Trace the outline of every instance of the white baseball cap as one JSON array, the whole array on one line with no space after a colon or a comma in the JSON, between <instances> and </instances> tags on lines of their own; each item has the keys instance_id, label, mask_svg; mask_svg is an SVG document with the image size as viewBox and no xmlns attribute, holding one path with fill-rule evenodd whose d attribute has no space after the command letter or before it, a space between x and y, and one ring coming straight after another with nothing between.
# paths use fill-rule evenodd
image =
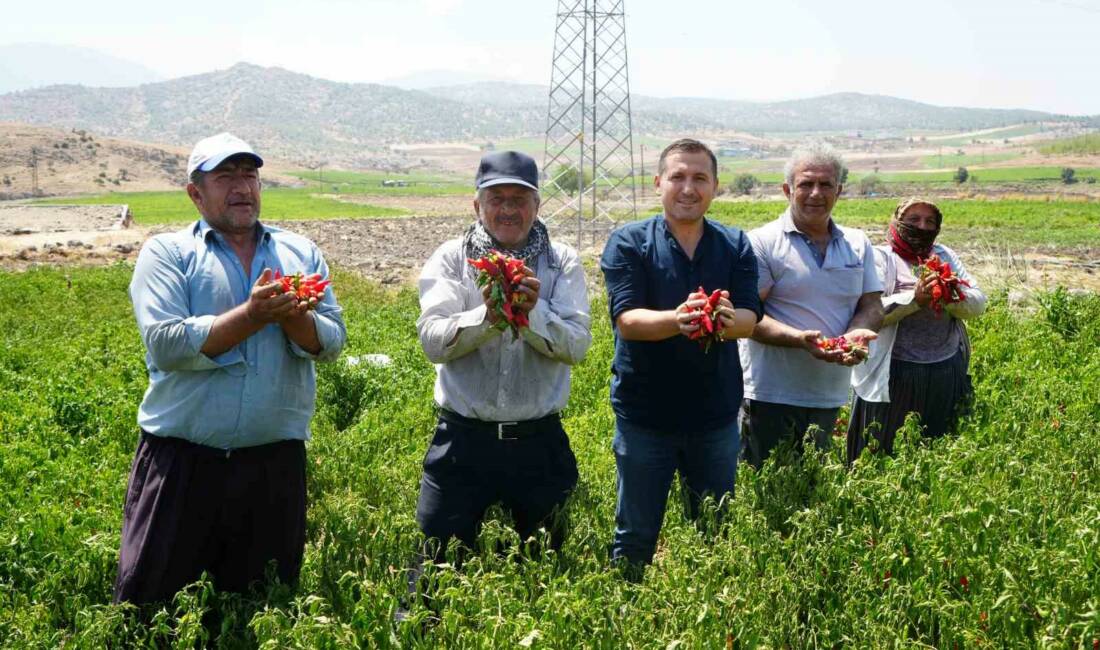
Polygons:
<instances>
[{"instance_id":1,"label":"white baseball cap","mask_svg":"<svg viewBox=\"0 0 1100 650\"><path fill-rule=\"evenodd\" d=\"M188 178L197 169L209 173L229 157L240 154L247 154L253 157L257 167L262 167L263 161L261 157L254 152L250 145L239 138L227 132L219 134L202 139L196 144L189 157L187 168Z\"/></svg>"}]
</instances>

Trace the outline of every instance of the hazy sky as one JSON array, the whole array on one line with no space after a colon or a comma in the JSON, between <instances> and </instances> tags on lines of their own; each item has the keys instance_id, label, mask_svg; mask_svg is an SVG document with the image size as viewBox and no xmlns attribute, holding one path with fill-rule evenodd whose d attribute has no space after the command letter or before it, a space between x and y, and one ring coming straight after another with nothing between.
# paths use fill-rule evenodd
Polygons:
<instances>
[{"instance_id":1,"label":"hazy sky","mask_svg":"<svg viewBox=\"0 0 1100 650\"><path fill-rule=\"evenodd\" d=\"M826 2L806 0L625 0L632 92L658 96L690 96L756 100L790 99L841 91L887 94L942 105L1037 109L1070 114L1100 114L1100 0L925 0L904 2L859 0ZM337 81L381 81L421 70L445 69L532 83L548 84L557 6L556 0L277 0L262 2L170 3L130 0L78 1L36 0L6 4L0 24L0 44L39 42L86 46L139 62L168 77L205 72L242 61L282 67Z\"/></svg>"}]
</instances>

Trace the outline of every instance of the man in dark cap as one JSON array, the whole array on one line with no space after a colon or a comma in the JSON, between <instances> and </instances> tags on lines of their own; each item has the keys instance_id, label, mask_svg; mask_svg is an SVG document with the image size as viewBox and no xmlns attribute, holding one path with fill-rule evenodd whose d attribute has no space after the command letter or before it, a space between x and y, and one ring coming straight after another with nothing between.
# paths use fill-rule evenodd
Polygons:
<instances>
[{"instance_id":1,"label":"man in dark cap","mask_svg":"<svg viewBox=\"0 0 1100 650\"><path fill-rule=\"evenodd\" d=\"M486 154L479 165L473 206L477 219L462 236L441 245L426 263L419 279L421 313L417 326L420 342L428 358L436 365L435 399L439 412L434 437L425 456L416 518L424 534L442 550L453 537L471 547L488 506L500 502L511 514L521 538L525 540L545 526L553 548L560 548L563 538L561 510L578 480L576 461L558 415L568 402L571 366L582 360L591 344L589 309L583 267L575 249L550 238L546 227L537 217L540 202L536 161L523 153L505 151ZM492 249L524 261L515 291L524 297L513 305L530 322L514 336L499 312L491 290L477 284L478 271L467 262L488 255Z\"/></svg>"}]
</instances>

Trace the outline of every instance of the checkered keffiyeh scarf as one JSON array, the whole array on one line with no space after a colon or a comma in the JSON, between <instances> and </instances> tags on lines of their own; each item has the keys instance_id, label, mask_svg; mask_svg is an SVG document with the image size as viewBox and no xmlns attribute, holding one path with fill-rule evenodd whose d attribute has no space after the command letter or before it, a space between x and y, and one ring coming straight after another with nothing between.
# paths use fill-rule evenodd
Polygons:
<instances>
[{"instance_id":1,"label":"checkered keffiyeh scarf","mask_svg":"<svg viewBox=\"0 0 1100 650\"><path fill-rule=\"evenodd\" d=\"M548 253L550 249L550 238L547 228L541 219L536 219L533 223L526 243L522 249L509 249L498 243L485 228L479 219L469 226L463 235L463 250L467 258L477 259L488 255L490 250L494 249L511 256L522 259L532 269L538 257L544 253Z\"/></svg>"}]
</instances>

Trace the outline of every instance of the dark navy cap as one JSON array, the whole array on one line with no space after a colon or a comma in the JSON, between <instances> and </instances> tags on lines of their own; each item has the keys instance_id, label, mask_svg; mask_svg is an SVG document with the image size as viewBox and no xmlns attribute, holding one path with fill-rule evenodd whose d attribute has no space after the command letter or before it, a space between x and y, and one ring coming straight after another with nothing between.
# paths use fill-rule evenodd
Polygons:
<instances>
[{"instance_id":1,"label":"dark navy cap","mask_svg":"<svg viewBox=\"0 0 1100 650\"><path fill-rule=\"evenodd\" d=\"M501 151L488 153L481 159L475 181L476 189L480 190L487 187L504 184L517 184L525 186L538 192L538 171L536 163L530 156L516 151Z\"/></svg>"}]
</instances>

